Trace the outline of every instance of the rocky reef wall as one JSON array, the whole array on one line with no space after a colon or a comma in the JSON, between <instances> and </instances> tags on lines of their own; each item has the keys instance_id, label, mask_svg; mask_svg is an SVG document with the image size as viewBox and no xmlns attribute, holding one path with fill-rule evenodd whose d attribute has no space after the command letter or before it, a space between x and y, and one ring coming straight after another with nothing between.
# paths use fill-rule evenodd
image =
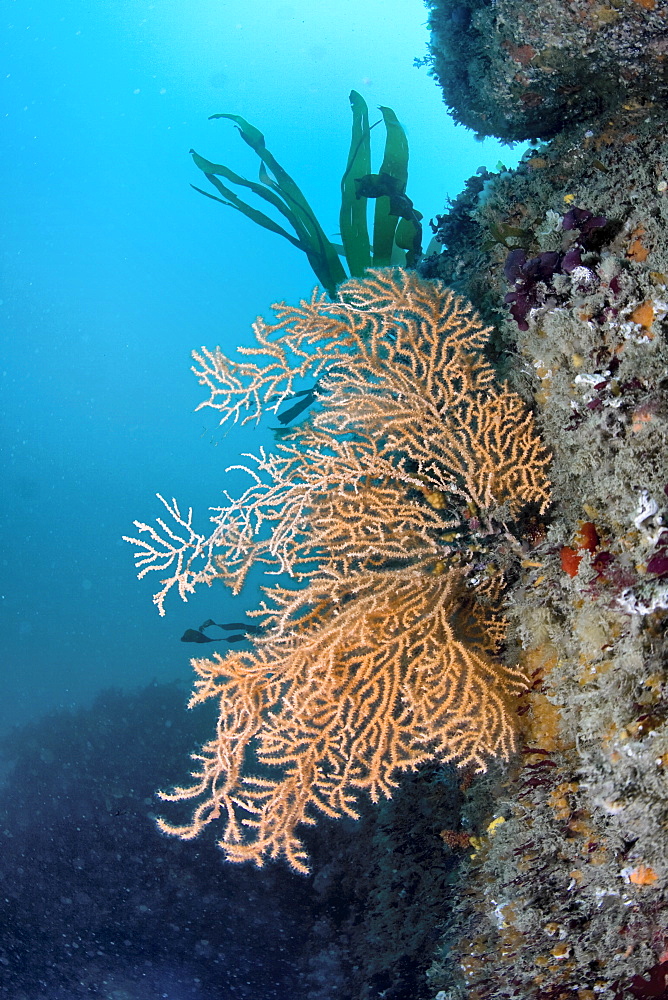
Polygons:
<instances>
[{"instance_id":1,"label":"rocky reef wall","mask_svg":"<svg viewBox=\"0 0 668 1000\"><path fill-rule=\"evenodd\" d=\"M443 249L423 263L423 274L443 279L470 299L496 329L496 364L532 405L553 456L554 504L548 516L527 528L520 574L508 596L513 635L506 655L529 671L534 686L521 703L522 754L510 771L495 778L495 804L481 826L473 826L464 809L460 830L449 833L450 848L462 851L458 902L431 973L434 994L441 1000L515 998L538 1000L614 1000L668 996L668 560L668 131L661 96L665 87L665 6L651 0L598 4L553 3L531 9L506 0L488 4L432 3L435 69L456 118L481 132L508 138L551 136L550 141L533 145L516 171L479 172L434 227ZM490 790L489 778L467 789L472 816Z\"/></svg>"},{"instance_id":2,"label":"rocky reef wall","mask_svg":"<svg viewBox=\"0 0 668 1000\"><path fill-rule=\"evenodd\" d=\"M667 85L666 60L668 53L665 0L545 0L540 4L521 4L514 0L427 0L431 15L433 69L454 119L483 135L493 135L510 140L555 136L565 127L629 101L665 99Z\"/></svg>"}]
</instances>

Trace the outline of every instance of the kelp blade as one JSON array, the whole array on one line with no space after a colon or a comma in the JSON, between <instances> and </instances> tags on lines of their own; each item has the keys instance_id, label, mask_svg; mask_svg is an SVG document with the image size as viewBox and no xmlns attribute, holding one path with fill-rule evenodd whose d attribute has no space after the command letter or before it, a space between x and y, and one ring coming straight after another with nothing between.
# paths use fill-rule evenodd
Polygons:
<instances>
[{"instance_id":1,"label":"kelp blade","mask_svg":"<svg viewBox=\"0 0 668 1000\"><path fill-rule=\"evenodd\" d=\"M285 203L285 207L293 216L291 223L316 274L330 296L335 297L336 286L347 277L334 245L330 242L298 185L267 149L263 134L240 116L228 114L215 114L210 119L225 118L235 123L243 140L253 149L260 159L260 181L270 190L278 193ZM270 177L269 170L274 176Z\"/></svg>"},{"instance_id":2,"label":"kelp blade","mask_svg":"<svg viewBox=\"0 0 668 1000\"><path fill-rule=\"evenodd\" d=\"M360 278L371 265L371 252L367 221L367 198L357 197L355 179L369 174L371 167L371 147L367 105L363 97L353 89L349 96L352 114L351 142L346 168L341 181L340 231L344 250L351 276Z\"/></svg>"},{"instance_id":3,"label":"kelp blade","mask_svg":"<svg viewBox=\"0 0 668 1000\"><path fill-rule=\"evenodd\" d=\"M270 217L245 202L219 180L219 175L235 183L249 188L257 195L270 203L282 213L294 228L293 215L272 191L267 191L259 184L246 180L222 165L210 162L191 149L192 160L222 196L220 198L194 185L190 185L198 192L229 207L234 208L262 227L281 235L294 245L306 252L305 246Z\"/></svg>"},{"instance_id":4,"label":"kelp blade","mask_svg":"<svg viewBox=\"0 0 668 1000\"><path fill-rule=\"evenodd\" d=\"M401 218L398 223L395 234L395 245L406 252L406 266L409 268L415 268L421 256L422 246L422 228L419 223L411 219ZM417 220L422 218L421 214L416 211L415 214Z\"/></svg>"},{"instance_id":5,"label":"kelp blade","mask_svg":"<svg viewBox=\"0 0 668 1000\"><path fill-rule=\"evenodd\" d=\"M392 109L380 106L386 130L386 137L383 162L378 173L387 173L395 179L404 191L406 186L408 175L408 143L403 129ZM390 266L393 262L394 237L399 218L390 213L390 199L384 196L376 199L374 215L373 240L373 267Z\"/></svg>"}]
</instances>

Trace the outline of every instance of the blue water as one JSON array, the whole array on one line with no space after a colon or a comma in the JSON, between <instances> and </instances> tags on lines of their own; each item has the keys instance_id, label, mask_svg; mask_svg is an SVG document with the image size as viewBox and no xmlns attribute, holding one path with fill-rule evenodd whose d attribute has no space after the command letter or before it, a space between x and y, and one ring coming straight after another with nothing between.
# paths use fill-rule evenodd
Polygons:
<instances>
[{"instance_id":1,"label":"blue water","mask_svg":"<svg viewBox=\"0 0 668 1000\"><path fill-rule=\"evenodd\" d=\"M357 88L371 107L392 106L407 130L411 152L409 194L427 219L440 212L480 165L515 164L520 154L490 140L480 143L448 118L437 85L412 61L426 52L426 12L420 0L334 0L330 3L233 0L14 0L2 9L2 285L0 296L2 399L1 733L56 709L86 708L97 693L113 685L126 690L151 682L190 681L188 650L179 635L205 618L234 619L256 600L252 594L235 605L219 593L201 595L189 606L172 597L164 620L151 605L152 581L136 582L130 547L120 541L135 519L148 520L160 512L156 491L199 511L199 524L206 529L207 510L230 484L223 469L267 439L262 430L223 434L211 416L194 412L202 391L189 371L189 352L203 344L231 349L250 340L250 322L277 300L295 301L316 283L305 259L284 241L195 193L188 185L202 182L187 153L191 147L254 177L256 162L228 122L207 120L214 112L240 113L264 131L268 146L302 186L329 234L336 234L340 177L347 157L350 122L348 92Z\"/></svg>"},{"instance_id":2,"label":"blue water","mask_svg":"<svg viewBox=\"0 0 668 1000\"><path fill-rule=\"evenodd\" d=\"M228 614L206 602L199 611L172 599L168 620L160 620L150 602L151 584L135 582L130 549L119 540L136 518L149 519L157 512L156 490L198 509L203 526L225 483L223 468L258 438L216 434L211 416L192 413L202 394L189 370L191 348L249 342L251 321L274 301L307 295L315 282L306 260L287 243L191 190L201 177L187 156L190 148L254 174L257 165L229 122L207 120L216 112L240 113L263 130L270 148L300 182L329 233L336 233L340 174L345 164L350 128L348 93L354 86L372 107L380 103L393 107L407 129L411 151L409 193L426 218L434 217L479 165L510 161L514 154L489 139L482 144L448 119L436 84L412 60L424 54L427 36L421 0L338 0L329 4L198 0L16 1L3 9L3 133L2 188L5 203L2 244L3 508L2 624L4 697L0 703L0 728L53 706L77 704L103 686L189 676L187 656L177 637L198 618Z\"/></svg>"}]
</instances>

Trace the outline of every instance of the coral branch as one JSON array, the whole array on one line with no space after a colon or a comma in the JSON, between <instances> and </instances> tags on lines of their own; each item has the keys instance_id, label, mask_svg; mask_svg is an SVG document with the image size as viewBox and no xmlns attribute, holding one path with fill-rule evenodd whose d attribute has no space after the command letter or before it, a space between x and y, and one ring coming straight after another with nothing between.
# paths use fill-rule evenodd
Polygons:
<instances>
[{"instance_id":1,"label":"coral branch","mask_svg":"<svg viewBox=\"0 0 668 1000\"><path fill-rule=\"evenodd\" d=\"M267 589L252 650L193 661L198 678L191 704L217 697L220 711L216 736L195 758L194 784L163 795L166 800L201 800L189 824L177 827L161 821L161 828L189 839L215 818L226 819L220 844L233 862L282 855L300 872L308 868L297 830L321 813L356 816L357 795L390 796L401 772L432 758L484 770L491 756L507 757L515 746L512 701L527 679L494 656L505 627L499 612L501 580L484 554L484 542L530 502L544 509L550 498L545 474L549 457L520 398L506 388L494 386L494 373L480 352L488 334L469 305L440 285L397 270L370 272L368 278L346 282L334 303L316 294L296 307L276 306L277 324L255 321L256 347L241 352L266 358L266 364L230 361L219 350L198 352L196 371L222 421L255 420L279 407L303 378L317 378L323 390L309 420L290 432L269 455L247 456L252 483L240 498L212 511L213 533L205 539L173 502L165 505L176 527L136 525L148 539L131 539L141 577L152 570L169 571L154 599L161 612L172 586L185 600L197 584L221 579L238 594L251 565L296 582Z\"/></svg>"}]
</instances>

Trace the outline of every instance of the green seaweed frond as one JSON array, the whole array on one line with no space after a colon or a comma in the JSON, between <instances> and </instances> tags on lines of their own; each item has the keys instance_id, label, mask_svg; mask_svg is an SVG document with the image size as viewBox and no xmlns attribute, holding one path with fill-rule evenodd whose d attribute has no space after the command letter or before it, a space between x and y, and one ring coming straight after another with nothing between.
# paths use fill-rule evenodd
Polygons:
<instances>
[{"instance_id":1,"label":"green seaweed frond","mask_svg":"<svg viewBox=\"0 0 668 1000\"><path fill-rule=\"evenodd\" d=\"M498 244L509 250L521 248L526 249L529 247L535 238L533 230L516 227L510 225L502 222L497 224L493 222L489 225L488 230L489 234L486 240L481 245L483 250L488 251Z\"/></svg>"},{"instance_id":2,"label":"green seaweed frond","mask_svg":"<svg viewBox=\"0 0 668 1000\"><path fill-rule=\"evenodd\" d=\"M214 163L191 149L194 162L217 191L217 195L192 185L200 193L224 205L234 208L265 229L280 235L305 253L316 276L331 298L335 298L337 286L349 277L361 277L367 268L393 265L414 267L421 253L421 217L406 194L408 174L408 145L404 130L392 110L382 106L380 110L386 133L383 161L378 174L371 173L371 129L366 102L358 92L352 90L350 97L353 118L350 148L346 167L341 182L340 234L342 244L335 244L329 239L299 186L266 147L264 135L242 117L230 114L214 114L211 119L227 119L234 122L242 138L260 158L259 182L248 180L224 165ZM291 232L280 222L244 201L228 184L247 189L278 212L291 228ZM375 199L372 241L367 226L368 199ZM347 272L340 258L346 258Z\"/></svg>"}]
</instances>

